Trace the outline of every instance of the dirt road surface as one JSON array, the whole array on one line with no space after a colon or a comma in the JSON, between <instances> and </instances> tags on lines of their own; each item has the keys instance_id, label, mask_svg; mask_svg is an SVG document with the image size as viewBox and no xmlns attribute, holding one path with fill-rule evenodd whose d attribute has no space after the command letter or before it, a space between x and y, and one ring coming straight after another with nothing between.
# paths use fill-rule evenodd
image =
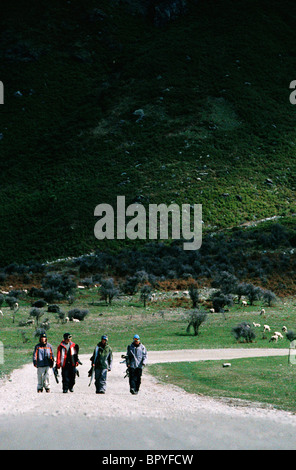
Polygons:
<instances>
[{"instance_id":1,"label":"dirt road surface","mask_svg":"<svg viewBox=\"0 0 296 470\"><path fill-rule=\"evenodd\" d=\"M51 393L36 394L37 380L36 369L30 364L14 371L9 379L0 382L0 449L15 450L58 450L62 449L139 450L240 449L296 449L296 418L294 414L232 400L227 402L190 394L177 387L162 384L144 370L141 389L137 396L129 394L128 378L124 379L125 365L120 363L122 353L114 353L113 370L108 375L106 395L97 395L93 384L89 387L89 379L87 373L90 367L89 355L81 356L80 377L77 378L74 393L62 394L61 380L57 385L52 375L51 380ZM221 360L221 368L223 362L242 357L273 356L283 356L283 361L287 360L288 349L240 349L215 350L149 351L149 363L208 360Z\"/></svg>"}]
</instances>

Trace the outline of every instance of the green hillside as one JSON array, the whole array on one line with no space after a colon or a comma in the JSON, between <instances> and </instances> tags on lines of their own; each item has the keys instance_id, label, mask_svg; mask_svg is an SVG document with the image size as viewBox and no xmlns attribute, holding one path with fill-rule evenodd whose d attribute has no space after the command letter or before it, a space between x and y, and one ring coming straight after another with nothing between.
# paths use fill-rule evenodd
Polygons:
<instances>
[{"instance_id":1,"label":"green hillside","mask_svg":"<svg viewBox=\"0 0 296 470\"><path fill-rule=\"evenodd\" d=\"M203 204L204 232L236 226L246 222L278 215L288 217L295 213L296 163L296 107L289 102L289 83L296 79L295 58L295 30L296 6L294 1L204 0L190 4L187 14L161 28L156 27L148 18L130 13L122 2L106 0L62 1L10 0L1 10L0 80L4 83L5 101L0 107L0 150L1 172L0 197L0 266L32 260L42 261L104 249L113 245L94 238L94 208L101 203L115 204L117 195L125 195L128 204L136 200L146 206L150 203ZM132 246L132 241L114 241L115 247Z\"/></svg>"}]
</instances>

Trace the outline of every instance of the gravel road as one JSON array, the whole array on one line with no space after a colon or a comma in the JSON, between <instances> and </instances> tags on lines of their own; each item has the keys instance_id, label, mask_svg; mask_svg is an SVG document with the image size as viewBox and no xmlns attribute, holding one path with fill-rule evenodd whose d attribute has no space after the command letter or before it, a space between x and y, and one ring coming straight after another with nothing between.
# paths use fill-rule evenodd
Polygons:
<instances>
[{"instance_id":1,"label":"gravel road","mask_svg":"<svg viewBox=\"0 0 296 470\"><path fill-rule=\"evenodd\" d=\"M124 379L125 365L120 363L120 353L115 353L113 369L108 375L106 395L96 395L93 383L90 388L87 373L90 366L89 355L81 356L80 376L76 381L74 393L63 394L61 386L51 376L51 393L36 394L37 377L35 368L29 364L13 372L10 378L0 382L0 449L18 450L23 449L75 449L134 450L243 449L296 449L296 418L294 414L261 407L234 400L228 401L217 400L190 394L174 386L161 384L144 370L141 389L138 395L134 396L129 393L128 378ZM286 356L283 360L287 359L287 349L231 349L219 350L149 351L149 363L208 360L219 360L223 361L241 357L272 356Z\"/></svg>"}]
</instances>

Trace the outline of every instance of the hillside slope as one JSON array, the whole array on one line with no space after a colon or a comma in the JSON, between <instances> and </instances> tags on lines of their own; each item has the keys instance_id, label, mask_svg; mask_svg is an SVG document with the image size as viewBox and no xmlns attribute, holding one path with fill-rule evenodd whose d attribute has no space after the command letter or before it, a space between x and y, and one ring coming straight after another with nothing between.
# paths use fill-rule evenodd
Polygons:
<instances>
[{"instance_id":1,"label":"hillside slope","mask_svg":"<svg viewBox=\"0 0 296 470\"><path fill-rule=\"evenodd\" d=\"M5 84L5 103L0 108L1 183L0 188L0 266L13 262L24 262L31 259L44 261L63 256L78 255L111 245L94 238L94 208L101 203L115 204L117 195L125 195L127 202L138 201L145 205L152 203L203 204L204 231L208 231L240 224L246 221L277 215L288 216L295 212L295 135L296 107L289 103L289 83L295 79L295 32L296 5L292 0L283 2L242 0L202 1L190 5L188 14L162 28L156 28L147 18L132 15L118 2L86 0L82 2L38 1L11 0L1 16L0 80ZM124 241L115 241L116 247L125 245Z\"/></svg>"}]
</instances>

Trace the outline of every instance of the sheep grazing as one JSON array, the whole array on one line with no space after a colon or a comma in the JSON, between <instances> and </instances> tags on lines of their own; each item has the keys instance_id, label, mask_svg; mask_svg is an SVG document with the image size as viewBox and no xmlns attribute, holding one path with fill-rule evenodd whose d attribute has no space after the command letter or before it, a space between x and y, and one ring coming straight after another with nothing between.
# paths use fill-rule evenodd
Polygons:
<instances>
[{"instance_id":1,"label":"sheep grazing","mask_svg":"<svg viewBox=\"0 0 296 470\"><path fill-rule=\"evenodd\" d=\"M150 295L148 299L149 302L152 302L157 300L156 295L157 294L154 293L150 294Z\"/></svg>"},{"instance_id":2,"label":"sheep grazing","mask_svg":"<svg viewBox=\"0 0 296 470\"><path fill-rule=\"evenodd\" d=\"M283 335L279 332L274 332L274 334L273 335L279 336L277 337L283 339Z\"/></svg>"},{"instance_id":3,"label":"sheep grazing","mask_svg":"<svg viewBox=\"0 0 296 470\"><path fill-rule=\"evenodd\" d=\"M260 312L260 315L264 315L265 314L265 310L263 307Z\"/></svg>"},{"instance_id":4,"label":"sheep grazing","mask_svg":"<svg viewBox=\"0 0 296 470\"><path fill-rule=\"evenodd\" d=\"M288 331L286 326L283 326L282 329L283 332L286 333Z\"/></svg>"},{"instance_id":5,"label":"sheep grazing","mask_svg":"<svg viewBox=\"0 0 296 470\"><path fill-rule=\"evenodd\" d=\"M79 323L80 321L81 320L77 319L74 318L70 320L73 322Z\"/></svg>"},{"instance_id":6,"label":"sheep grazing","mask_svg":"<svg viewBox=\"0 0 296 470\"><path fill-rule=\"evenodd\" d=\"M243 306L247 306L247 301L243 300L241 302L242 307Z\"/></svg>"},{"instance_id":7,"label":"sheep grazing","mask_svg":"<svg viewBox=\"0 0 296 470\"><path fill-rule=\"evenodd\" d=\"M253 326L255 327L259 327L262 326L258 323L253 322Z\"/></svg>"},{"instance_id":8,"label":"sheep grazing","mask_svg":"<svg viewBox=\"0 0 296 470\"><path fill-rule=\"evenodd\" d=\"M270 333L270 326L268 325L264 325L264 332L269 331Z\"/></svg>"},{"instance_id":9,"label":"sheep grazing","mask_svg":"<svg viewBox=\"0 0 296 470\"><path fill-rule=\"evenodd\" d=\"M277 335L273 335L273 337L272 335L269 341L270 342L277 342L278 340L278 336Z\"/></svg>"}]
</instances>

